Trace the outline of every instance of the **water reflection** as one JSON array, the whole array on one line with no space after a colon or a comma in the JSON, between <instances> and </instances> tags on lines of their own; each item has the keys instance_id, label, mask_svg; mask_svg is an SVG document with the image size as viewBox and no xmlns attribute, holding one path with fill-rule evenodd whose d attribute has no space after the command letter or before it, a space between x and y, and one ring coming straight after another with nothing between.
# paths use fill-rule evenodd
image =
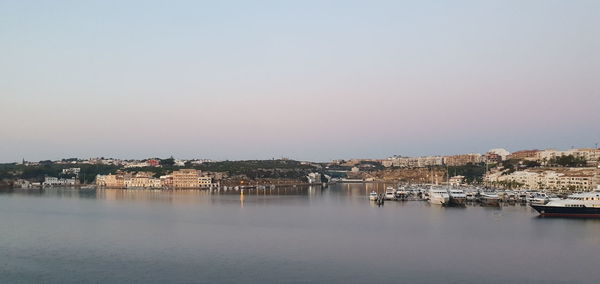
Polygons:
<instances>
[{"instance_id":1,"label":"water reflection","mask_svg":"<svg viewBox=\"0 0 600 284\"><path fill-rule=\"evenodd\" d=\"M366 198L371 191L382 193L389 184L370 183L304 187L266 188L239 190L163 190L65 189L19 190L0 193L0 227L7 228L0 239L0 255L11 260L0 264L0 283L27 282L185 282L198 282L198 274L204 282L275 283L291 281L343 283L354 282L394 283L401 279L406 282L442 282L446 281L475 283L485 279L490 282L584 282L599 278L596 261L600 250L600 220L541 218L527 206L511 204L496 208L473 205L462 208L435 207L424 201L388 201L380 208Z\"/></svg>"}]
</instances>

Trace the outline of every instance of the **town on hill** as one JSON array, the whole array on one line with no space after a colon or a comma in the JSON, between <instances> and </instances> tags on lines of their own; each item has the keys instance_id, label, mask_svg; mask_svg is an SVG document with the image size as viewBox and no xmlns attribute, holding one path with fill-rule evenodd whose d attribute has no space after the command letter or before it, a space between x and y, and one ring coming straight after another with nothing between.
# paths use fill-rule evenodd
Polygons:
<instances>
[{"instance_id":1,"label":"town on hill","mask_svg":"<svg viewBox=\"0 0 600 284\"><path fill-rule=\"evenodd\" d=\"M276 186L338 182L379 182L425 184L475 184L498 188L519 189L541 189L559 191L582 191L594 189L600 184L600 149L592 148L562 150L522 150L511 153L504 149L493 149L484 154L475 153L446 156L432 156L414 157L394 156L384 159L353 159L322 162L298 161L284 158L267 160L219 161L200 159L151 158L138 160L128 160L108 158L95 158L85 159L73 158L50 161L11 163L0 164L0 186L4 188L36 188L64 186L78 187L92 185L109 188L154 188L159 189Z\"/></svg>"}]
</instances>

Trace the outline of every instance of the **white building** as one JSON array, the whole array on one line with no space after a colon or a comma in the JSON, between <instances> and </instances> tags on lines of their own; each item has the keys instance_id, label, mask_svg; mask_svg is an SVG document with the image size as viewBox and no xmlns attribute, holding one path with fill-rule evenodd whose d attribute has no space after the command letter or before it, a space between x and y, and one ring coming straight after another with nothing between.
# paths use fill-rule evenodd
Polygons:
<instances>
[{"instance_id":1,"label":"white building","mask_svg":"<svg viewBox=\"0 0 600 284\"><path fill-rule=\"evenodd\" d=\"M77 184L77 182L75 178L71 178L67 179L54 177L45 177L45 180L42 185L45 186L73 186Z\"/></svg>"},{"instance_id":2,"label":"white building","mask_svg":"<svg viewBox=\"0 0 600 284\"><path fill-rule=\"evenodd\" d=\"M449 184L453 186L458 186L462 184L463 184L465 177L461 175L456 175L458 176L454 176L450 178L449 179Z\"/></svg>"},{"instance_id":3,"label":"white building","mask_svg":"<svg viewBox=\"0 0 600 284\"><path fill-rule=\"evenodd\" d=\"M203 188L207 187L211 187L214 185L211 177L207 176L201 176L199 177L198 178L198 187Z\"/></svg>"},{"instance_id":4,"label":"white building","mask_svg":"<svg viewBox=\"0 0 600 284\"><path fill-rule=\"evenodd\" d=\"M539 152L537 157L539 161L548 161L556 157L572 155L573 156L582 158L586 160L588 164L592 165L596 165L600 164L600 149L586 148L578 148L580 149L575 149L563 150L565 151L550 149L544 150Z\"/></svg>"},{"instance_id":5,"label":"white building","mask_svg":"<svg viewBox=\"0 0 600 284\"><path fill-rule=\"evenodd\" d=\"M495 148L497 149L492 149L487 152L499 155L502 159L502 160L506 160L506 158L509 154L510 156L510 152L505 149L501 148Z\"/></svg>"},{"instance_id":6,"label":"white building","mask_svg":"<svg viewBox=\"0 0 600 284\"><path fill-rule=\"evenodd\" d=\"M569 168L565 169L556 169L534 170L517 171L510 174L503 175L502 172L498 172L489 174L485 177L486 182L493 183L514 182L519 183L521 188L526 189L535 189L566 190L568 189L589 191L596 187L600 179L598 171L592 168Z\"/></svg>"},{"instance_id":7,"label":"white building","mask_svg":"<svg viewBox=\"0 0 600 284\"><path fill-rule=\"evenodd\" d=\"M66 169L62 169L62 174L73 174L78 176L81 170L80 168L68 168Z\"/></svg>"},{"instance_id":8,"label":"white building","mask_svg":"<svg viewBox=\"0 0 600 284\"><path fill-rule=\"evenodd\" d=\"M129 162L123 167L128 168L134 168L149 167L150 165L146 162Z\"/></svg>"}]
</instances>

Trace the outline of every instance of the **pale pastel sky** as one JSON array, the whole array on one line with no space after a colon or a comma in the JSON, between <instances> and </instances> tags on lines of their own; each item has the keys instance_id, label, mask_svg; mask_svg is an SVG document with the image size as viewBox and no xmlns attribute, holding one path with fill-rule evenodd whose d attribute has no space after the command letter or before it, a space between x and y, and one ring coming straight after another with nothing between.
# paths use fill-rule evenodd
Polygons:
<instances>
[{"instance_id":1,"label":"pale pastel sky","mask_svg":"<svg viewBox=\"0 0 600 284\"><path fill-rule=\"evenodd\" d=\"M231 159L259 159L277 157L322 161L339 158L366 157L381 158L396 154L409 156L482 152L499 147L515 149L589 147L600 141L600 1L477 1L116 1L0 1L0 162L100 156L123 158L165 157Z\"/></svg>"}]
</instances>

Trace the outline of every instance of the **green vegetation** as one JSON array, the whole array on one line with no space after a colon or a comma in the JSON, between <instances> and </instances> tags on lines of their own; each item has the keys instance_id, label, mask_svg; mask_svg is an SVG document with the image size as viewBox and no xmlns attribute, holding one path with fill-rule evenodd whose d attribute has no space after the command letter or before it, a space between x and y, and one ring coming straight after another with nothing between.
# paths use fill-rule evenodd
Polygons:
<instances>
[{"instance_id":1,"label":"green vegetation","mask_svg":"<svg viewBox=\"0 0 600 284\"><path fill-rule=\"evenodd\" d=\"M540 167L541 165L539 162L526 160L510 159L501 162L501 165L504 169L503 175L507 175L512 173L518 170L521 170L534 167Z\"/></svg>"},{"instance_id":2,"label":"green vegetation","mask_svg":"<svg viewBox=\"0 0 600 284\"><path fill-rule=\"evenodd\" d=\"M164 167L172 167L174 165L175 161L173 157L171 157L167 159L161 159L159 162L160 165Z\"/></svg>"},{"instance_id":3,"label":"green vegetation","mask_svg":"<svg viewBox=\"0 0 600 284\"><path fill-rule=\"evenodd\" d=\"M485 163L478 163L476 164L471 163L461 166L448 166L448 173L450 177L460 175L464 176L467 183L477 183L482 182L486 169Z\"/></svg>"},{"instance_id":4,"label":"green vegetation","mask_svg":"<svg viewBox=\"0 0 600 284\"><path fill-rule=\"evenodd\" d=\"M308 173L318 171L316 167L306 164L301 164L300 162L291 160L249 160L245 161L228 161L204 163L193 167L204 171L221 172L226 172L232 175L244 175L251 179L260 178L281 178L300 179L305 177Z\"/></svg>"},{"instance_id":5,"label":"green vegetation","mask_svg":"<svg viewBox=\"0 0 600 284\"><path fill-rule=\"evenodd\" d=\"M42 182L46 176L49 176L67 178L74 177L74 175L62 175L62 169L77 167L82 169L79 175L80 182L85 183L90 183L94 181L97 174L106 174L115 172L120 167L111 165L73 164L57 164L47 161L40 162L40 165L31 166L27 166L20 164L13 163L5 164L0 164L0 179L24 179Z\"/></svg>"},{"instance_id":6,"label":"green vegetation","mask_svg":"<svg viewBox=\"0 0 600 284\"><path fill-rule=\"evenodd\" d=\"M552 158L548 161L548 165L552 166L573 167L581 167L586 166L586 161L584 158L571 155L563 155L561 156Z\"/></svg>"}]
</instances>

